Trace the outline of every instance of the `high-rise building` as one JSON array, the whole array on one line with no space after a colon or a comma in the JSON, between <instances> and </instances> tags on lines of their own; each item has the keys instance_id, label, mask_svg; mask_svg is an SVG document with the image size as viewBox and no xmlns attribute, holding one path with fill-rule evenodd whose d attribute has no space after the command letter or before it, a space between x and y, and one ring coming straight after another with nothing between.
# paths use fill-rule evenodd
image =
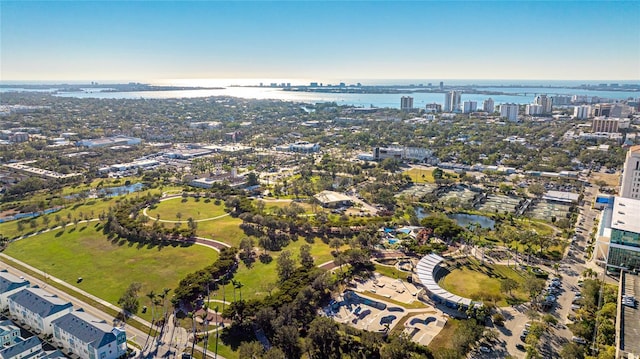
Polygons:
<instances>
[{"instance_id":1,"label":"high-rise building","mask_svg":"<svg viewBox=\"0 0 640 359\"><path fill-rule=\"evenodd\" d=\"M485 112L492 113L495 111L495 105L493 100L491 99L493 98L487 98L483 103L483 109Z\"/></svg>"},{"instance_id":2,"label":"high-rise building","mask_svg":"<svg viewBox=\"0 0 640 359\"><path fill-rule=\"evenodd\" d=\"M445 102L444 109L442 109L446 112L454 112L458 111L460 106L461 100L461 93L462 92L458 91L453 90L455 91L449 91L449 92L445 94Z\"/></svg>"},{"instance_id":3,"label":"high-rise building","mask_svg":"<svg viewBox=\"0 0 640 359\"><path fill-rule=\"evenodd\" d=\"M548 114L552 113L552 99L545 94L542 94L535 97L535 104L543 106L542 107L542 114Z\"/></svg>"},{"instance_id":4,"label":"high-rise building","mask_svg":"<svg viewBox=\"0 0 640 359\"><path fill-rule=\"evenodd\" d=\"M477 111L477 102L475 101L464 101L463 104L463 113L469 113Z\"/></svg>"},{"instance_id":5,"label":"high-rise building","mask_svg":"<svg viewBox=\"0 0 640 359\"><path fill-rule=\"evenodd\" d=\"M442 91L444 87L444 83L442 81L439 83L439 87Z\"/></svg>"},{"instance_id":6,"label":"high-rise building","mask_svg":"<svg viewBox=\"0 0 640 359\"><path fill-rule=\"evenodd\" d=\"M606 223L610 229L610 236L607 260L607 267L622 269L632 270L640 268L640 200L620 197L615 197L613 207L610 212L610 223ZM603 217L603 221L608 222L608 218Z\"/></svg>"},{"instance_id":7,"label":"high-rise building","mask_svg":"<svg viewBox=\"0 0 640 359\"><path fill-rule=\"evenodd\" d=\"M404 111L411 111L413 108L413 97L407 96L402 96L401 99L401 110Z\"/></svg>"},{"instance_id":8,"label":"high-rise building","mask_svg":"<svg viewBox=\"0 0 640 359\"><path fill-rule=\"evenodd\" d=\"M622 177L622 184L620 196L624 198L640 199L640 145L630 147L627 153Z\"/></svg>"},{"instance_id":9,"label":"high-rise building","mask_svg":"<svg viewBox=\"0 0 640 359\"><path fill-rule=\"evenodd\" d=\"M574 109L574 113L573 117L577 119L585 119L589 118L591 111L591 107L587 105L581 105L579 106L575 106Z\"/></svg>"},{"instance_id":10,"label":"high-rise building","mask_svg":"<svg viewBox=\"0 0 640 359\"><path fill-rule=\"evenodd\" d=\"M517 104L512 103L510 104L501 104L500 107L500 116L514 122L518 121L518 109L519 109Z\"/></svg>"},{"instance_id":11,"label":"high-rise building","mask_svg":"<svg viewBox=\"0 0 640 359\"><path fill-rule=\"evenodd\" d=\"M525 108L525 114L530 116L539 115L543 113L543 106L539 104L527 104Z\"/></svg>"},{"instance_id":12,"label":"high-rise building","mask_svg":"<svg viewBox=\"0 0 640 359\"><path fill-rule=\"evenodd\" d=\"M597 104L593 106L593 116L604 116L609 117L611 112L612 104Z\"/></svg>"},{"instance_id":13,"label":"high-rise building","mask_svg":"<svg viewBox=\"0 0 640 359\"><path fill-rule=\"evenodd\" d=\"M605 117L595 117L592 121L592 132L596 133L597 132L614 133L619 132L620 129L628 128L630 124L630 120L628 119L613 118Z\"/></svg>"},{"instance_id":14,"label":"high-rise building","mask_svg":"<svg viewBox=\"0 0 640 359\"><path fill-rule=\"evenodd\" d=\"M554 95L556 96L551 96L552 104L555 106L559 106L570 105L572 100L572 96L562 95Z\"/></svg>"}]
</instances>

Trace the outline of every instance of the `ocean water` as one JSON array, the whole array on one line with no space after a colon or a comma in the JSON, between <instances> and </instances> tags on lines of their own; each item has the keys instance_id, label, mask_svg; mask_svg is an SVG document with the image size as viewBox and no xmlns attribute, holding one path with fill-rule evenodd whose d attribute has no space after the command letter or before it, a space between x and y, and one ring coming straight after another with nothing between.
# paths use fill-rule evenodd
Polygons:
<instances>
[{"instance_id":1,"label":"ocean water","mask_svg":"<svg viewBox=\"0 0 640 359\"><path fill-rule=\"evenodd\" d=\"M302 79L166 79L151 82L155 85L189 86L200 87L224 87L220 89L163 91L117 92L96 92L92 90L81 92L59 93L55 96L82 98L129 99L195 98L217 96L226 96L250 99L268 99L307 103L334 102L340 105L349 105L361 107L378 107L399 108L401 96L413 96L415 108L421 108L430 103L444 104L445 93L412 93L410 89L420 89L419 85L426 87L429 83L438 87L440 80L403 79L335 80L326 81ZM525 104L532 103L536 94L584 95L616 100L640 97L640 92L626 91L593 91L585 89L574 89L558 87L563 86L597 85L603 83L635 84L639 81L583 81L523 80L442 80L445 86L456 86L473 85L478 90L502 92L507 94L503 95L469 94L463 92L461 101L476 101L481 108L483 101L491 97L496 104L508 103ZM341 81L348 85L360 83L364 86L371 85L392 85L405 86L406 92L394 94L373 94L327 93L284 91L280 88L268 87L271 83L289 83L293 86L308 85L311 81L320 83L338 85ZM265 87L239 87L242 86L257 86L262 83ZM529 87L499 87L516 85Z\"/></svg>"}]
</instances>

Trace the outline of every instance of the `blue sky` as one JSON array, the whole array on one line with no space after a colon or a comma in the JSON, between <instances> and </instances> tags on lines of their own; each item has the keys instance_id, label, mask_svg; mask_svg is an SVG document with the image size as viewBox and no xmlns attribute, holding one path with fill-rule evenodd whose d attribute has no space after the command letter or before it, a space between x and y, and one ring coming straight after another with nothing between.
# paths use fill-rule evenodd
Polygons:
<instances>
[{"instance_id":1,"label":"blue sky","mask_svg":"<svg viewBox=\"0 0 640 359\"><path fill-rule=\"evenodd\" d=\"M0 81L30 80L158 81L165 79L232 78L317 79L547 79L570 80L639 80L640 74L640 1L620 2L572 1L508 2L490 1L460 2L412 1L408 2L374 1L289 1L285 2L161 1L115 1L106 2L74 1L0 1Z\"/></svg>"}]
</instances>

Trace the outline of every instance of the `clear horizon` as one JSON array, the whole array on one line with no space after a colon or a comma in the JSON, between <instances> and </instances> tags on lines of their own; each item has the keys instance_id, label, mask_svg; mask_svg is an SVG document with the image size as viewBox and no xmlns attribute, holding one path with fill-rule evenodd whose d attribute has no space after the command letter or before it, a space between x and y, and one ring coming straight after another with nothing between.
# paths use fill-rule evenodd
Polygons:
<instances>
[{"instance_id":1,"label":"clear horizon","mask_svg":"<svg viewBox=\"0 0 640 359\"><path fill-rule=\"evenodd\" d=\"M625 1L461 2L417 1L413 2L369 1L342 2L188 1L179 2L155 1L108 2L100 1L27 1L1 0L0 82L127 82L160 83L169 79L187 80L268 79L344 82L372 79L423 80L428 82L451 81L562 81L607 82L640 81L640 1Z\"/></svg>"}]
</instances>

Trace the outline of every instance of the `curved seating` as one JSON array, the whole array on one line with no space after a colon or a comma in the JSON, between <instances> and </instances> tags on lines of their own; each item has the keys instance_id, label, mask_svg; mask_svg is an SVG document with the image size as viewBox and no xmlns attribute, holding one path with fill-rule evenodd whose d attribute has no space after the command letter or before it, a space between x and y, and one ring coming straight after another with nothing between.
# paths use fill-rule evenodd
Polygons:
<instances>
[{"instance_id":1,"label":"curved seating","mask_svg":"<svg viewBox=\"0 0 640 359\"><path fill-rule=\"evenodd\" d=\"M433 300L439 303L443 303L448 307L458 309L461 305L464 310L472 305L477 305L471 299L465 298L451 293L440 287L437 282L438 278L436 274L441 270L440 264L445 259L435 254L429 254L420 260L416 268L417 274L420 281L426 289L427 295Z\"/></svg>"}]
</instances>

